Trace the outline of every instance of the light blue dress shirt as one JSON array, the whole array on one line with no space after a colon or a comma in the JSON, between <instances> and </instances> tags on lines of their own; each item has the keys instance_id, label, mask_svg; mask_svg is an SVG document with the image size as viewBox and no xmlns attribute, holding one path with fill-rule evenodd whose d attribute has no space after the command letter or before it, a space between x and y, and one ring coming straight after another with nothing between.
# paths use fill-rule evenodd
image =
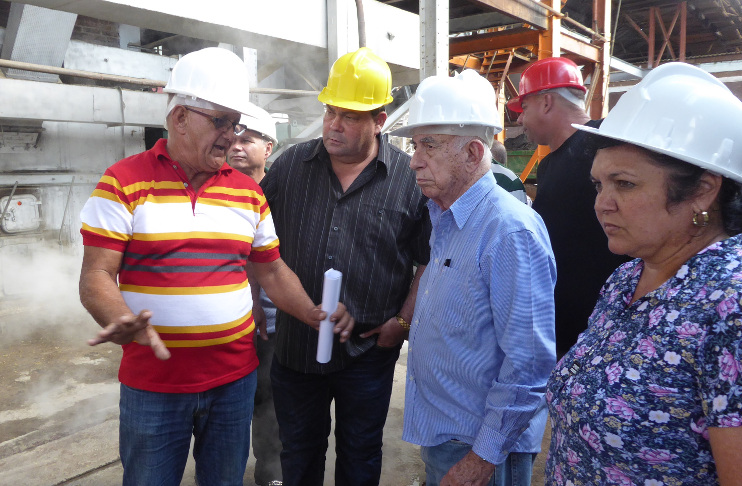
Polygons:
<instances>
[{"instance_id":1,"label":"light blue dress shirt","mask_svg":"<svg viewBox=\"0 0 742 486\"><path fill-rule=\"evenodd\" d=\"M433 229L430 240L431 258L420 281L409 341L403 440L425 446L434 446L455 438L471 444L474 452L491 463L500 464L510 452L539 452L547 416L544 395L548 377L555 364L555 340L553 291L556 280L556 266L546 229L539 215L497 185L492 172L487 172L445 212L432 201L428 202Z\"/></svg>"}]
</instances>

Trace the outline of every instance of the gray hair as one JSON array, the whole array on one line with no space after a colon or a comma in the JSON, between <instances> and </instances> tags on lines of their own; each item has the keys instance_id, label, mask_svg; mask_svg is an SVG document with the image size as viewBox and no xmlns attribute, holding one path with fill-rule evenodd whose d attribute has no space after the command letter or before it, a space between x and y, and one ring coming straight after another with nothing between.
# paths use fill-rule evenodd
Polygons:
<instances>
[{"instance_id":1,"label":"gray hair","mask_svg":"<svg viewBox=\"0 0 742 486\"><path fill-rule=\"evenodd\" d=\"M234 111L233 109L222 106L197 97L180 94L170 94L168 98L168 103L166 111L164 127L168 130L167 123L167 118L176 106L180 105L217 111Z\"/></svg>"}]
</instances>

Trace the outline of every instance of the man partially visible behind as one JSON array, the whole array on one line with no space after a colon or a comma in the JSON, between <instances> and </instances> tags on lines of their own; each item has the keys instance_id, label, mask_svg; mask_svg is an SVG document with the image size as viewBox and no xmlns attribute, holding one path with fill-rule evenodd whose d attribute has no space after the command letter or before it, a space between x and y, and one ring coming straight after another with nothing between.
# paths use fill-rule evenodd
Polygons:
<instances>
[{"instance_id":1,"label":"man partially visible behind","mask_svg":"<svg viewBox=\"0 0 742 486\"><path fill-rule=\"evenodd\" d=\"M506 167L507 161L507 151L505 147L499 140L495 139L492 145L491 150L493 158L492 157L491 169L498 185L522 202L530 206L531 204L531 199L526 193L525 186L518 176L512 171Z\"/></svg>"},{"instance_id":2,"label":"man partially visible behind","mask_svg":"<svg viewBox=\"0 0 742 486\"><path fill-rule=\"evenodd\" d=\"M276 307L258 284L252 284L253 316L258 330L256 334L255 345L259 362L257 373L257 387L255 395L252 429L252 441L253 453L256 460L254 478L257 486L280 486L282 478L280 460L281 444L279 438L270 379L270 372L275 346L275 325ZM237 136L228 153L228 161L229 165L252 178L256 183L260 183L266 174L266 162L277 142L275 121L264 109L255 106L252 116L243 115L239 122L246 130ZM248 266L248 275L251 276L252 269Z\"/></svg>"},{"instance_id":3,"label":"man partially visible behind","mask_svg":"<svg viewBox=\"0 0 742 486\"><path fill-rule=\"evenodd\" d=\"M540 449L547 416L544 399L545 383L555 363L553 286L556 280L556 269L545 226L537 214L498 186L490 169L492 155L489 148L495 133L501 130L493 85L470 69L453 77L429 77L420 84L411 105L408 125L392 134L411 137L415 151L410 164L424 194L430 198L428 206L433 227L430 261L420 281L409 337L403 439L421 446L421 455L426 467L426 485L497 485L530 486L533 460Z\"/></svg>"},{"instance_id":4,"label":"man partially visible behind","mask_svg":"<svg viewBox=\"0 0 742 486\"><path fill-rule=\"evenodd\" d=\"M577 124L598 127L601 121L590 119L585 110L585 89L579 69L570 59L558 57L539 60L529 66L522 74L519 86L519 96L510 100L507 107L520 114L518 120L529 140L549 147L550 153L540 161L537 171L537 193L532 206L546 223L556 260L559 278L555 289L557 356L562 357L576 341L580 333L587 328L588 319L597 301L600 290L606 280L619 265L626 261L626 257L615 255L608 250L607 238L595 215L594 206L596 191L590 177L590 171L595 153L584 132L579 132L571 124Z\"/></svg>"},{"instance_id":5,"label":"man partially visible behind","mask_svg":"<svg viewBox=\"0 0 742 486\"><path fill-rule=\"evenodd\" d=\"M261 184L270 205L286 263L295 271L312 297L321 299L324 272L331 268L343 272L341 298L357 321L354 333L344 346L335 341L329 363L316 362L318 334L279 310L277 317L276 350L271 374L282 447L281 460L285 486L322 486L331 423L331 406L334 401L336 451L335 484L347 486L378 486L381 474L383 430L388 411L397 359L412 315L417 278L428 261L430 224L425 201L408 163L410 157L390 144L381 130L387 117L383 107L391 101L391 73L388 64L366 47L340 57L332 66L327 85L318 98L325 106L322 137L291 147L276 160ZM421 264L413 282L413 263Z\"/></svg>"}]
</instances>

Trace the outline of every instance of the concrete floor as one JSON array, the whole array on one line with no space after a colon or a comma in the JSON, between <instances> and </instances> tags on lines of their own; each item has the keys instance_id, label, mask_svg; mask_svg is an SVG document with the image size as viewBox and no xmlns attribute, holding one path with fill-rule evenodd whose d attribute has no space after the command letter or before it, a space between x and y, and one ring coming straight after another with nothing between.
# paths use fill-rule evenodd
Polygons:
<instances>
[{"instance_id":1,"label":"concrete floor","mask_svg":"<svg viewBox=\"0 0 742 486\"><path fill-rule=\"evenodd\" d=\"M68 315L65 322L31 330L26 313L9 310L0 306L0 390L0 477L0 485L49 486L55 485L104 486L120 484L122 471L118 456L118 382L116 376L121 351L116 345L87 346L84 341L96 330L96 325L83 313ZM417 447L402 441L401 435L407 353L405 347L398 363L389 415L385 429L383 486L419 486L424 480L424 469ZM332 437L327 459L326 485L333 485L334 446ZM533 485L543 485L544 452L536 462ZM190 459L181 486L194 486L192 458ZM244 485L252 486L254 458L249 461Z\"/></svg>"}]
</instances>

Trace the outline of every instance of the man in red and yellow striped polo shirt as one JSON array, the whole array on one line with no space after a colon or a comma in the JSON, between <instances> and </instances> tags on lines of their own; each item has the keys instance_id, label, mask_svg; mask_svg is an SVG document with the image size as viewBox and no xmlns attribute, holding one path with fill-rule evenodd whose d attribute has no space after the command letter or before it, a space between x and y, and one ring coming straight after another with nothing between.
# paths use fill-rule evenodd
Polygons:
<instances>
[{"instance_id":1,"label":"man in red and yellow striped polo shirt","mask_svg":"<svg viewBox=\"0 0 742 486\"><path fill-rule=\"evenodd\" d=\"M262 191L252 179L224 164L228 148L244 127L238 124L240 113L250 113L247 67L236 55L224 49L209 48L186 55L175 66L165 91L170 94L167 116L168 139L159 140L152 149L117 162L106 171L81 213L84 256L80 282L81 302L104 329L89 344L110 341L124 346L120 370L120 452L124 470L123 485L180 485L192 434L195 438L196 479L201 486L242 484L250 444L250 428L258 362L253 344L254 325L250 285L245 268L250 260L257 278L275 304L316 329L324 313L308 298L295 274L282 262L270 211ZM347 339L354 322L342 307L333 316L342 339Z\"/></svg>"}]
</instances>

